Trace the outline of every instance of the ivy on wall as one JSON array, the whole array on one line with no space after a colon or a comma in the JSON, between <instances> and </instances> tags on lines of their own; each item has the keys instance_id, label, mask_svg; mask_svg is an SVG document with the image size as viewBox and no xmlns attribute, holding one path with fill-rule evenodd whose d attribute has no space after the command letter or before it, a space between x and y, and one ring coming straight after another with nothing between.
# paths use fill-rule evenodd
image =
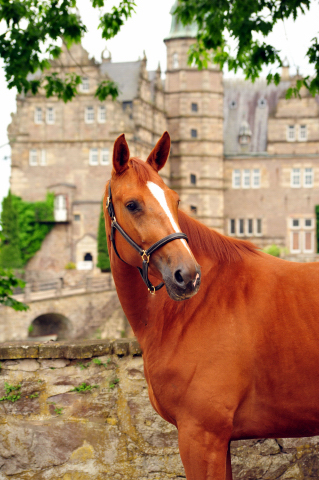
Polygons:
<instances>
[{"instance_id":1,"label":"ivy on wall","mask_svg":"<svg viewBox=\"0 0 319 480\"><path fill-rule=\"evenodd\" d=\"M3 200L2 205L1 219L3 238L0 250L0 267L7 268L21 268L31 259L40 248L44 239L54 226L54 193L48 192L45 201L33 202L27 202L9 192L8 196Z\"/></svg>"},{"instance_id":2,"label":"ivy on wall","mask_svg":"<svg viewBox=\"0 0 319 480\"><path fill-rule=\"evenodd\" d=\"M107 245L106 235L105 228L105 224L103 208L103 203L102 203L99 221L98 230L98 260L97 267L101 269L102 272L110 271L110 262Z\"/></svg>"}]
</instances>

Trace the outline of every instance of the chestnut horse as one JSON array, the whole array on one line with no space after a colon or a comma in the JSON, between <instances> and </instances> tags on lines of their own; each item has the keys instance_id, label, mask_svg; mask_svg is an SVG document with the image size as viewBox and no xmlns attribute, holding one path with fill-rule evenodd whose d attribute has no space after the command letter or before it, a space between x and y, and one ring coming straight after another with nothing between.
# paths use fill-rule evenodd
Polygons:
<instances>
[{"instance_id":1,"label":"chestnut horse","mask_svg":"<svg viewBox=\"0 0 319 480\"><path fill-rule=\"evenodd\" d=\"M230 440L237 439L313 436L319 433L319 265L294 263L278 259L258 251L251 243L226 237L208 228L178 209L178 195L167 187L157 173L166 163L170 147L169 134L165 132L150 154L146 162L130 157L128 146L122 134L114 144L112 177L105 192L106 228L113 276L121 304L143 351L145 374L153 407L163 418L177 427L180 453L188 480L228 480L232 479L229 448ZM152 294L159 281L166 285L154 295L150 294L137 268L143 266L145 280ZM115 231L119 225L126 232ZM157 241L166 240L156 248Z\"/></svg>"}]
</instances>

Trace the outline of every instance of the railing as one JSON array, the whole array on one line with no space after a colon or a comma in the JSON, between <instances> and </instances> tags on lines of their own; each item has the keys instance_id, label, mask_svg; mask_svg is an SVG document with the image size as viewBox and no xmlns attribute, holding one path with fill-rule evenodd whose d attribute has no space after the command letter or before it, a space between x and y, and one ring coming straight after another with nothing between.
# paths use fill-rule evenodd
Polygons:
<instances>
[{"instance_id":1,"label":"railing","mask_svg":"<svg viewBox=\"0 0 319 480\"><path fill-rule=\"evenodd\" d=\"M102 276L94 277L86 277L72 285L65 284L63 278L52 279L45 281L34 281L27 283L23 290L19 287L14 290L14 297L18 300L27 303L32 301L55 297L61 297L78 294L108 290L114 290L115 288L111 273L107 273Z\"/></svg>"}]
</instances>

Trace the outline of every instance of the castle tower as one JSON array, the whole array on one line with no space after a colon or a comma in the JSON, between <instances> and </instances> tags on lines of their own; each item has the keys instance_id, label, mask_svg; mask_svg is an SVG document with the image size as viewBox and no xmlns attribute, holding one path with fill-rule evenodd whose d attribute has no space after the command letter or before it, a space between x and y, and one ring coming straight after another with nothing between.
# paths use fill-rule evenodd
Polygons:
<instances>
[{"instance_id":1,"label":"castle tower","mask_svg":"<svg viewBox=\"0 0 319 480\"><path fill-rule=\"evenodd\" d=\"M165 106L167 114L168 130L172 138L171 160L170 164L171 188L177 191L180 196L182 208L187 212L192 214L205 224L223 232L223 92L222 73L219 68L211 65L206 69L199 71L196 66L187 65L189 47L193 44L196 33L196 25L183 26L173 14L178 2L177 0L171 10L172 23L169 35L164 41L167 48L166 101Z\"/></svg>"}]
</instances>

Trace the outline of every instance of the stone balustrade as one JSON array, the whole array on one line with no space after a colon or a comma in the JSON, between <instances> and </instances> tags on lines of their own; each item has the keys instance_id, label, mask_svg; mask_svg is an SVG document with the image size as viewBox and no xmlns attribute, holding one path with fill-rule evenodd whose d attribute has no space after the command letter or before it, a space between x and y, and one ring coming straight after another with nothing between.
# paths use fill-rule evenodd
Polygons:
<instances>
[{"instance_id":1,"label":"stone balustrade","mask_svg":"<svg viewBox=\"0 0 319 480\"><path fill-rule=\"evenodd\" d=\"M112 341L100 340L92 341L0 344L0 480L164 480L186 478L179 456L176 429L158 416L153 410L149 402L140 347L132 338ZM235 480L307 480L319 478L318 437L302 439L275 439L232 442L232 461Z\"/></svg>"}]
</instances>

